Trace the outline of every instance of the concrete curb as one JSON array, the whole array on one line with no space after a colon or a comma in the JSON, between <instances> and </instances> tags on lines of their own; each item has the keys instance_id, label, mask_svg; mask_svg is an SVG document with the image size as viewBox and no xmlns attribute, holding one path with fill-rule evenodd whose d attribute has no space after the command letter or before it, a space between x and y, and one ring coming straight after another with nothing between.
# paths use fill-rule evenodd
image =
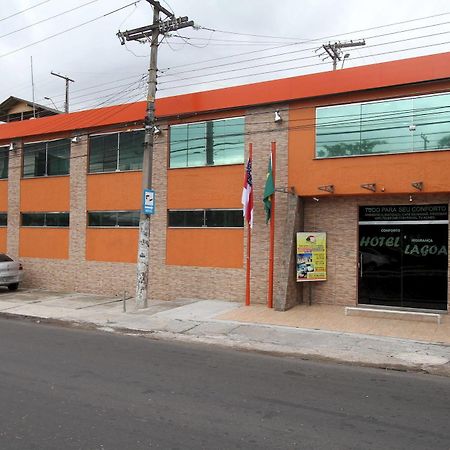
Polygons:
<instances>
[{"instance_id":1,"label":"concrete curb","mask_svg":"<svg viewBox=\"0 0 450 450\"><path fill-rule=\"evenodd\" d=\"M285 357L293 357L308 360L344 364L354 366L375 368L387 370L422 373L450 377L450 361L444 364L432 365L403 362L369 361L358 356L357 351L350 356L332 356L326 355L313 348L308 351L274 343L258 342L249 339L245 341L227 334L207 334L200 336L193 333L185 334L199 326L196 324L190 329L180 332L176 332L156 330L141 330L106 324L100 324L83 320L74 320L54 318L45 318L20 314L5 311L0 313L0 317L12 320L24 320L40 324L40 323L78 329L92 330L126 335L139 336L152 339L194 343L206 345L217 345L221 347L240 351L253 352L274 356ZM265 324L253 324L233 322L236 328L245 325L259 329L264 328L274 328L289 329L289 327L276 326L272 327ZM370 338L365 335L353 335L346 333L351 338L359 339ZM342 333L328 332L324 331L323 334L344 334ZM306 330L316 333L323 333L319 330ZM386 339L404 341L396 338L383 338ZM420 342L410 341L419 344L426 344ZM427 343L427 345L436 345Z\"/></svg>"}]
</instances>

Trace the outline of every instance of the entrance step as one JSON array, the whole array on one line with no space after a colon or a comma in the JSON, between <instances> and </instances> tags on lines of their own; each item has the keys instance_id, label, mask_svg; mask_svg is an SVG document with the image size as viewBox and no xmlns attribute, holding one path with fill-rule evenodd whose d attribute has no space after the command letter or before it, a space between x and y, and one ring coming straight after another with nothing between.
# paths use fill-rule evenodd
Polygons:
<instances>
[{"instance_id":1,"label":"entrance step","mask_svg":"<svg viewBox=\"0 0 450 450\"><path fill-rule=\"evenodd\" d=\"M411 311L404 311L384 309L361 307L345 307L345 316L355 316L364 317L381 318L412 321L427 322L432 322L440 324L442 315L438 313L419 312Z\"/></svg>"}]
</instances>

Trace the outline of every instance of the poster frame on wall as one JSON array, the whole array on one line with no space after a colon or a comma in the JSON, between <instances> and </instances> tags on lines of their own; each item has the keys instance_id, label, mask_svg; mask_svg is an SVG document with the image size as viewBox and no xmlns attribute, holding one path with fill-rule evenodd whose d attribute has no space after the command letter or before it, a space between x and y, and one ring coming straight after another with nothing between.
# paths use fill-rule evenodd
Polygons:
<instances>
[{"instance_id":1,"label":"poster frame on wall","mask_svg":"<svg viewBox=\"0 0 450 450\"><path fill-rule=\"evenodd\" d=\"M327 254L326 250L327 236L326 232L297 232L296 241L296 246L297 250L296 255L296 282L322 281L327 281Z\"/></svg>"}]
</instances>

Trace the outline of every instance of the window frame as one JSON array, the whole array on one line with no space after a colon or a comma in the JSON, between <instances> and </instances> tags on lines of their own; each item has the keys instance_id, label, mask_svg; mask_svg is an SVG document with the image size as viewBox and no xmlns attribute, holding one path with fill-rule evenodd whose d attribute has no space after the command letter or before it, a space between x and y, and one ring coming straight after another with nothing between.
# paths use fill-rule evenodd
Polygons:
<instances>
[{"instance_id":1,"label":"window frame","mask_svg":"<svg viewBox=\"0 0 450 450\"><path fill-rule=\"evenodd\" d=\"M24 179L38 178L59 177L70 176L70 166L72 145L71 140L68 136L68 138L61 138L45 140L28 142L24 142L22 145L22 163L21 178ZM51 175L48 174L48 142L67 141L69 145L69 154L67 159L68 163L68 169L67 173L63 174L59 174ZM45 143L45 175L24 175L25 163L25 153L27 145L29 145Z\"/></svg>"},{"instance_id":2,"label":"window frame","mask_svg":"<svg viewBox=\"0 0 450 450\"><path fill-rule=\"evenodd\" d=\"M42 211L24 212L20 211L20 227L29 228L45 228L70 229L70 211ZM47 225L47 215L54 215L57 214L68 214L68 226ZM32 215L35 214L44 214L44 225L23 225L23 215Z\"/></svg>"},{"instance_id":3,"label":"window frame","mask_svg":"<svg viewBox=\"0 0 450 450\"><path fill-rule=\"evenodd\" d=\"M189 209L183 208L179 208L177 209L167 209L167 228L170 229L243 229L245 225L243 215L242 208L193 208ZM206 218L208 211L239 211L242 216L242 226L208 226ZM203 226L174 226L169 225L169 216L170 212L193 212L196 211L203 211Z\"/></svg>"},{"instance_id":4,"label":"window frame","mask_svg":"<svg viewBox=\"0 0 450 450\"><path fill-rule=\"evenodd\" d=\"M10 153L9 146L5 145L1 145L3 146L0 146L0 156L3 151L7 155L6 176L7 177L2 177L0 171L0 180L8 180L9 176L9 155Z\"/></svg>"},{"instance_id":5,"label":"window frame","mask_svg":"<svg viewBox=\"0 0 450 450\"><path fill-rule=\"evenodd\" d=\"M119 131L113 131L94 133L88 135L88 149L87 172L88 175L105 174L117 173L126 172L139 172L143 170L143 168L137 169L130 169L120 170L120 134L129 133L140 131L144 131L144 140L145 138L145 128L138 128L136 129L125 130ZM91 147L91 137L111 135L115 134L117 135L116 164L115 170L107 171L98 171L92 172L90 169ZM143 146L144 148L144 141Z\"/></svg>"},{"instance_id":6,"label":"window frame","mask_svg":"<svg viewBox=\"0 0 450 450\"><path fill-rule=\"evenodd\" d=\"M397 97L388 97L381 99L364 101L364 100L345 103L333 104L316 106L314 120L315 125L314 130L315 135L314 146L314 160L336 159L343 158L368 157L373 156L384 156L402 154L410 154L449 151L450 147L441 149L435 148L424 150L414 150L414 135L412 134L411 135L411 150L407 150L395 152L386 151L362 154L355 154L332 156L324 156L322 157L317 155L317 123L318 119L317 114L318 110L328 108L336 108L354 105L359 105L362 111L362 106L397 101L408 100L412 100L433 97L444 95L448 95L450 99L450 89L448 91ZM360 111L358 122L359 123L360 143L363 131L365 120ZM409 112L411 117L411 125L415 125L414 120L417 113L414 104ZM450 114L450 103L448 107L449 109L448 114ZM410 130L410 133L412 133L416 130Z\"/></svg>"},{"instance_id":7,"label":"window frame","mask_svg":"<svg viewBox=\"0 0 450 450\"><path fill-rule=\"evenodd\" d=\"M236 116L210 119L206 119L195 121L178 123L177 121L168 125L167 166L167 170L188 169L197 168L214 167L234 165L240 165L245 163L245 133L246 117L244 113ZM208 150L207 152L208 141L207 128L209 123L233 120L242 118L243 124L243 130L242 134L243 142L242 161L238 162L224 163L218 163L208 164ZM201 165L186 165L175 167L171 166L171 130L173 127L177 127L193 125L198 125L201 124L205 124L205 131L204 135L205 145L205 162ZM210 138L214 143L214 133ZM227 136L229 135L220 135L220 137ZM235 134L231 134L228 136L235 136Z\"/></svg>"},{"instance_id":8,"label":"window frame","mask_svg":"<svg viewBox=\"0 0 450 450\"><path fill-rule=\"evenodd\" d=\"M93 229L139 229L139 222L137 226L123 226L119 225L119 213L127 213L134 212L138 213L139 218L141 211L139 210L93 210L91 211L86 211L86 228ZM116 213L116 225L112 226L107 226L103 225L99 226L93 225L89 225L89 214L95 213Z\"/></svg>"}]
</instances>

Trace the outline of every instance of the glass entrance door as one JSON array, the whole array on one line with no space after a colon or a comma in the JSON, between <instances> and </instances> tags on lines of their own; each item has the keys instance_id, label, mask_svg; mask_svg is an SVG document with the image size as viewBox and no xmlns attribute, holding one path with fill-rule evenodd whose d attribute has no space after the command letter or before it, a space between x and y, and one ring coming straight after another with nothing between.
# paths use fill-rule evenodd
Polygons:
<instances>
[{"instance_id":1,"label":"glass entrance door","mask_svg":"<svg viewBox=\"0 0 450 450\"><path fill-rule=\"evenodd\" d=\"M447 310L448 288L448 220L447 205L396 205L392 206L360 207L359 244L359 258L358 267L359 273L358 296L360 304L379 305L441 310Z\"/></svg>"},{"instance_id":2,"label":"glass entrance door","mask_svg":"<svg viewBox=\"0 0 450 450\"><path fill-rule=\"evenodd\" d=\"M401 301L402 296L401 263L401 229L398 227L391 227L372 225L360 226L359 273L359 303L376 305L397 306L402 306Z\"/></svg>"}]
</instances>

